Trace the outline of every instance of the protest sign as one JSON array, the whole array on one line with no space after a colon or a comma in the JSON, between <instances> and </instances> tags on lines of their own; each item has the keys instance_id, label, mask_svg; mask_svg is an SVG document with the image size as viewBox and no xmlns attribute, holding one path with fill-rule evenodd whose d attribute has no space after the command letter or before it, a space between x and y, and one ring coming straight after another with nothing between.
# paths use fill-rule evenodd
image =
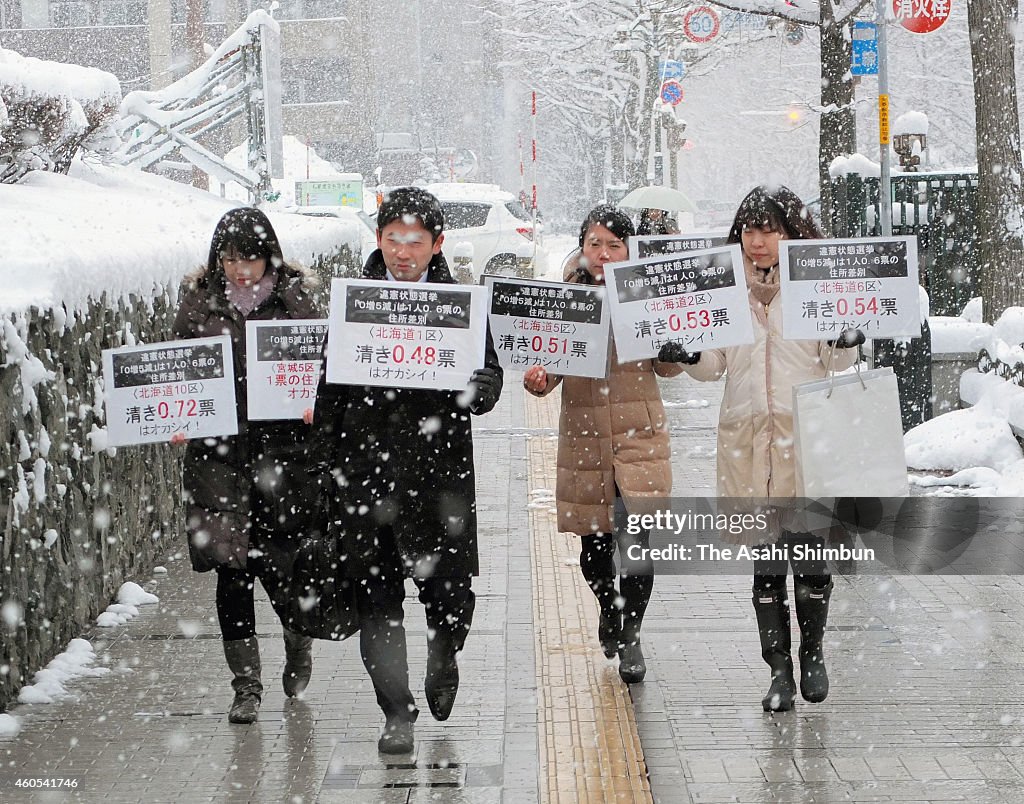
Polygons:
<instances>
[{"instance_id":1,"label":"protest sign","mask_svg":"<svg viewBox=\"0 0 1024 804\"><path fill-rule=\"evenodd\" d=\"M484 283L489 292L489 321L495 348L503 368L524 371L534 365L542 366L549 372L560 376L606 377L609 330L608 308L604 301L605 293L603 287L487 276Z\"/></svg>"},{"instance_id":2,"label":"protest sign","mask_svg":"<svg viewBox=\"0 0 1024 804\"><path fill-rule=\"evenodd\" d=\"M638 235L628 239L629 259L633 261L653 256L711 249L725 245L728 233L724 232L706 232L700 233L665 235Z\"/></svg>"},{"instance_id":3,"label":"protest sign","mask_svg":"<svg viewBox=\"0 0 1024 804\"><path fill-rule=\"evenodd\" d=\"M305 410L314 406L321 365L322 349L327 330L327 320L266 320L246 322L247 384L247 407L249 420L301 419Z\"/></svg>"},{"instance_id":4,"label":"protest sign","mask_svg":"<svg viewBox=\"0 0 1024 804\"><path fill-rule=\"evenodd\" d=\"M911 236L826 240L793 240L780 242L780 293L783 306L783 337L789 340L826 339L835 337L845 329L861 329L867 338L920 337L921 329L916 238Z\"/></svg>"},{"instance_id":5,"label":"protest sign","mask_svg":"<svg viewBox=\"0 0 1024 804\"><path fill-rule=\"evenodd\" d=\"M332 283L327 354L327 381L333 383L408 388L464 390L474 370L484 365L486 330L486 289L480 286L356 279L334 279Z\"/></svg>"},{"instance_id":6,"label":"protest sign","mask_svg":"<svg viewBox=\"0 0 1024 804\"><path fill-rule=\"evenodd\" d=\"M228 335L102 350L108 446L167 442L178 433L190 438L236 435L238 428L231 341Z\"/></svg>"},{"instance_id":7,"label":"protest sign","mask_svg":"<svg viewBox=\"0 0 1024 804\"><path fill-rule=\"evenodd\" d=\"M662 345L669 341L677 341L689 352L752 343L754 339L741 252L737 244L704 251L648 258L644 260L609 264L605 267L614 337L619 362L657 357Z\"/></svg>"}]
</instances>

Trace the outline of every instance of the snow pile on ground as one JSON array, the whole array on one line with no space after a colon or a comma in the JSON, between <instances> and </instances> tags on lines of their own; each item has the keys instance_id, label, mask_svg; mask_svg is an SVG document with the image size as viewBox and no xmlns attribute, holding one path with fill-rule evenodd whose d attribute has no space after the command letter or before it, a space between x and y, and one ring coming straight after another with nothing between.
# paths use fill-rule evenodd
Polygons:
<instances>
[{"instance_id":1,"label":"snow pile on ground","mask_svg":"<svg viewBox=\"0 0 1024 804\"><path fill-rule=\"evenodd\" d=\"M4 293L0 295L0 315L24 311L33 306L46 310L64 304L71 312L82 311L89 301L107 293L111 303L132 294L148 300L165 287L177 287L184 274L207 260L210 237L218 220L227 210L240 204L198 189L128 167L87 164L77 160L68 176L32 171L16 185L0 185L0 202L4 223ZM358 224L329 219L270 212L287 260L308 264L319 254L330 253L345 243L358 255L360 246Z\"/></svg>"},{"instance_id":2,"label":"snow pile on ground","mask_svg":"<svg viewBox=\"0 0 1024 804\"><path fill-rule=\"evenodd\" d=\"M8 714L0 714L0 739L15 737L20 732L21 726L21 722L19 718Z\"/></svg>"},{"instance_id":3,"label":"snow pile on ground","mask_svg":"<svg viewBox=\"0 0 1024 804\"><path fill-rule=\"evenodd\" d=\"M96 620L96 625L103 628L121 626L139 614L138 606L160 602L158 597L145 591L137 584L133 582L127 582L120 587L117 597L118 602L110 605Z\"/></svg>"},{"instance_id":4,"label":"snow pile on ground","mask_svg":"<svg viewBox=\"0 0 1024 804\"><path fill-rule=\"evenodd\" d=\"M76 638L69 643L67 649L56 657L44 668L36 672L33 678L33 683L22 688L19 693L18 702L26 704L46 704L72 697L65 686L75 679L83 677L99 677L109 674L110 670L104 667L93 667L96 655L91 644L86 639Z\"/></svg>"},{"instance_id":5,"label":"snow pile on ground","mask_svg":"<svg viewBox=\"0 0 1024 804\"><path fill-rule=\"evenodd\" d=\"M916 478L913 482L921 486L956 485L976 488L991 496L1016 496L1024 493L1024 454L1011 426L1024 430L1024 388L991 373L980 373L972 368L962 376L960 394L972 407L952 411L913 428L904 437L908 466L916 469L954 471L954 475L943 478ZM1024 361L1024 308L1012 307L1007 309L993 327L966 319L981 318L980 299L968 304L960 321L941 319L938 327L933 328L933 340L939 332L939 345L933 344L933 351L970 352L985 348L993 358L1011 364Z\"/></svg>"}]
</instances>

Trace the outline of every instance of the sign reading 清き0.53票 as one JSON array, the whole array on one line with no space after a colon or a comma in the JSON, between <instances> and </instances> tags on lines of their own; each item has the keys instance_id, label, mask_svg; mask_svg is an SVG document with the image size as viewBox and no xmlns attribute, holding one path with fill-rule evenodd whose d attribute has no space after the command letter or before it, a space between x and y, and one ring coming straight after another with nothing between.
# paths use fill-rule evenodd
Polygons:
<instances>
[{"instance_id":1,"label":"sign reading \u6e05\u304d0.53\u7968","mask_svg":"<svg viewBox=\"0 0 1024 804\"><path fill-rule=\"evenodd\" d=\"M826 240L790 240L780 242L780 293L783 305L783 337L788 340L827 339L847 329L861 329L867 338L920 337L921 327L916 238L909 236Z\"/></svg>"},{"instance_id":2,"label":"sign reading \u6e05\u304d0.53\u7968","mask_svg":"<svg viewBox=\"0 0 1024 804\"><path fill-rule=\"evenodd\" d=\"M542 366L548 371L557 375L602 378L607 374L609 319L604 287L497 277L487 277L485 281L490 294L489 321L495 348L502 366L509 369L524 371L534 365Z\"/></svg>"},{"instance_id":3,"label":"sign reading \u6e05\u304d0.53\u7968","mask_svg":"<svg viewBox=\"0 0 1024 804\"><path fill-rule=\"evenodd\" d=\"M189 438L235 435L238 429L231 342L228 336L212 337L103 350L103 364L108 446L167 442L179 432Z\"/></svg>"},{"instance_id":4,"label":"sign reading \u6e05\u304d0.53\u7968","mask_svg":"<svg viewBox=\"0 0 1024 804\"><path fill-rule=\"evenodd\" d=\"M752 343L754 339L740 246L731 245L708 250L606 265L606 284L612 289L608 296L617 355L619 363L656 357L666 341L677 341L689 352Z\"/></svg>"},{"instance_id":5,"label":"sign reading \u6e05\u304d0.53\u7968","mask_svg":"<svg viewBox=\"0 0 1024 804\"><path fill-rule=\"evenodd\" d=\"M728 236L727 232L708 232L704 233L677 234L673 235L653 235L649 236L639 235L630 238L628 243L630 260L644 259L652 256L685 252L705 250L725 245Z\"/></svg>"},{"instance_id":6,"label":"sign reading \u6e05\u304d0.53\u7968","mask_svg":"<svg viewBox=\"0 0 1024 804\"><path fill-rule=\"evenodd\" d=\"M479 286L355 279L333 279L331 291L326 379L329 383L450 390L465 390L474 370L483 366L486 334L486 290Z\"/></svg>"},{"instance_id":7,"label":"sign reading \u6e05\u304d0.53\u7968","mask_svg":"<svg viewBox=\"0 0 1024 804\"><path fill-rule=\"evenodd\" d=\"M247 380L247 404L249 420L301 419L305 410L314 406L322 359L322 349L327 330L327 321L322 319L304 320L263 320L246 322Z\"/></svg>"}]
</instances>

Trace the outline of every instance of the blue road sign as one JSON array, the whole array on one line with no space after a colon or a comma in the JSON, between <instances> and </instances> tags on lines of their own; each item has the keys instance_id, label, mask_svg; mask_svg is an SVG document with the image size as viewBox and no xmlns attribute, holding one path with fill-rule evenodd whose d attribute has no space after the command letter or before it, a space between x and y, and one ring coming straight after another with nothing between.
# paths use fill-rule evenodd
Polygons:
<instances>
[{"instance_id":1,"label":"blue road sign","mask_svg":"<svg viewBox=\"0 0 1024 804\"><path fill-rule=\"evenodd\" d=\"M852 47L851 66L851 74L855 76L878 75L878 51L877 24L872 22L856 21L853 26L851 43Z\"/></svg>"},{"instance_id":2,"label":"blue road sign","mask_svg":"<svg viewBox=\"0 0 1024 804\"><path fill-rule=\"evenodd\" d=\"M663 82L670 79L676 79L683 78L686 73L686 69L685 65L682 61L672 60L662 60L659 65L660 79Z\"/></svg>"}]
</instances>

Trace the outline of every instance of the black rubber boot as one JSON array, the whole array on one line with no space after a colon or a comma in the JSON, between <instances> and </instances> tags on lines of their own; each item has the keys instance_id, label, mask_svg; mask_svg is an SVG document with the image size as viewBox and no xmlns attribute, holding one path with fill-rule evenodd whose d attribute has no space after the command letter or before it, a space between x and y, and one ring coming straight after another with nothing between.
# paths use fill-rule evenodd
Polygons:
<instances>
[{"instance_id":1,"label":"black rubber boot","mask_svg":"<svg viewBox=\"0 0 1024 804\"><path fill-rule=\"evenodd\" d=\"M581 571L589 586L597 599L600 609L600 615L598 635L605 657L610 659L616 656L621 644L622 618L622 611L616 603L618 596L615 586L616 571L614 561L615 542L612 534L601 533L583 536L580 558Z\"/></svg>"},{"instance_id":2,"label":"black rubber boot","mask_svg":"<svg viewBox=\"0 0 1024 804\"><path fill-rule=\"evenodd\" d=\"M791 653L790 616L785 590L773 590L760 592L755 589L753 599L763 658L771 669L771 686L762 701L763 711L781 712L791 710L796 690Z\"/></svg>"},{"instance_id":3,"label":"black rubber boot","mask_svg":"<svg viewBox=\"0 0 1024 804\"><path fill-rule=\"evenodd\" d=\"M228 714L229 722L239 724L251 724L257 720L263 689L261 681L261 666L257 640L253 637L246 639L224 641L223 646L228 665L234 676L232 683L235 695Z\"/></svg>"},{"instance_id":4,"label":"black rubber boot","mask_svg":"<svg viewBox=\"0 0 1024 804\"><path fill-rule=\"evenodd\" d=\"M299 696L307 687L310 681L312 665L312 638L291 631L286 628L284 634L286 661L282 676L282 683L285 694L289 697Z\"/></svg>"},{"instance_id":5,"label":"black rubber boot","mask_svg":"<svg viewBox=\"0 0 1024 804\"><path fill-rule=\"evenodd\" d=\"M825 587L815 588L795 581L796 614L801 633L801 641L799 655L801 675L800 682L800 691L803 698L809 702L817 703L826 699L829 691L829 681L824 661L823 650L823 640L833 583L831 579Z\"/></svg>"}]
</instances>

